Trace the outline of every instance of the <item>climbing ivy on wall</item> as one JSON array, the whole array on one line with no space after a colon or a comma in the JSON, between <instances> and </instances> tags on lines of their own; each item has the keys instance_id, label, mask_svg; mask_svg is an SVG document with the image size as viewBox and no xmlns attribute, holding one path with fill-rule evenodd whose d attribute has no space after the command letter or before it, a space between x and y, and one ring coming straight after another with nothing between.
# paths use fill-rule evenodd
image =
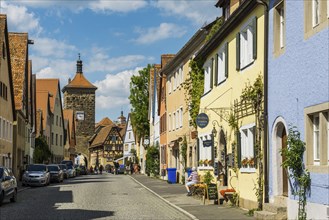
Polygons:
<instances>
[{"instance_id":1,"label":"climbing ivy on wall","mask_svg":"<svg viewBox=\"0 0 329 220\"><path fill-rule=\"evenodd\" d=\"M191 60L189 64L189 66L191 69L188 79L183 83L183 85L185 92L185 98L186 102L189 107L189 111L191 118L190 124L196 128L196 118L199 113L200 105L200 100L204 90L204 74L202 64L200 61Z\"/></svg>"},{"instance_id":2,"label":"climbing ivy on wall","mask_svg":"<svg viewBox=\"0 0 329 220\"><path fill-rule=\"evenodd\" d=\"M294 181L294 187L296 191L293 191L293 194L299 197L298 220L307 220L307 213L305 209L307 201L306 196L309 191L310 193L310 187L311 183L310 174L305 168L303 161L303 156L305 149L305 144L300 138L300 133L295 126L289 129L288 139L287 141L288 147L282 149L281 153L286 159L282 162L282 166L290 171L289 175Z\"/></svg>"}]
</instances>

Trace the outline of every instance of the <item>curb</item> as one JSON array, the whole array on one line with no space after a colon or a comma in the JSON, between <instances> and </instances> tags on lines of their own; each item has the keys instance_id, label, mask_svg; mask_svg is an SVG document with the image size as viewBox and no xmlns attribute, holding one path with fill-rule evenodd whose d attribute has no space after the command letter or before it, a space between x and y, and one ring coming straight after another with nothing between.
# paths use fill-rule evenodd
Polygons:
<instances>
[{"instance_id":1,"label":"curb","mask_svg":"<svg viewBox=\"0 0 329 220\"><path fill-rule=\"evenodd\" d=\"M194 220L200 220L197 217L193 215L181 208L165 199L155 192L144 185L133 177L131 176L129 176L129 177L142 186L150 192L159 198L163 201L170 205L172 207L178 210L187 216Z\"/></svg>"}]
</instances>

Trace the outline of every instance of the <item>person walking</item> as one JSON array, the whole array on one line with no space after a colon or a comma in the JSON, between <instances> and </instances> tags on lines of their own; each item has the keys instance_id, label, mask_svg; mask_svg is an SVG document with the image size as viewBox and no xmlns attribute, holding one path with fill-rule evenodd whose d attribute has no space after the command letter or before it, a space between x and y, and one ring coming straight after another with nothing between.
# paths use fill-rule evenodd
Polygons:
<instances>
[{"instance_id":1,"label":"person walking","mask_svg":"<svg viewBox=\"0 0 329 220\"><path fill-rule=\"evenodd\" d=\"M101 175L104 168L102 164L101 164L99 168L100 173Z\"/></svg>"},{"instance_id":2,"label":"person walking","mask_svg":"<svg viewBox=\"0 0 329 220\"><path fill-rule=\"evenodd\" d=\"M190 191L190 187L193 185L198 183L198 172L197 174L196 169L194 166L192 169L192 173L190 175L187 180L189 181L185 184L185 188L186 187L188 194L187 192L187 196L191 196L193 194Z\"/></svg>"},{"instance_id":3,"label":"person walking","mask_svg":"<svg viewBox=\"0 0 329 220\"><path fill-rule=\"evenodd\" d=\"M130 174L132 175L134 172L134 168L133 163L130 163Z\"/></svg>"}]
</instances>

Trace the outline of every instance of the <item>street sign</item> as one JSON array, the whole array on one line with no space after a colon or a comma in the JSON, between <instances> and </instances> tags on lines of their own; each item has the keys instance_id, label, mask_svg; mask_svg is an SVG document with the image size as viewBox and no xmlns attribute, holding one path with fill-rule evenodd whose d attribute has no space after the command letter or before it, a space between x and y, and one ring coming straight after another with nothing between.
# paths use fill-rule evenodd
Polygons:
<instances>
[{"instance_id":1,"label":"street sign","mask_svg":"<svg viewBox=\"0 0 329 220\"><path fill-rule=\"evenodd\" d=\"M209 122L209 118L207 114L203 113L201 113L197 116L196 120L196 123L198 127L203 128L207 126Z\"/></svg>"},{"instance_id":2,"label":"street sign","mask_svg":"<svg viewBox=\"0 0 329 220\"><path fill-rule=\"evenodd\" d=\"M212 145L212 140L204 140L203 143L203 147L211 147Z\"/></svg>"}]
</instances>

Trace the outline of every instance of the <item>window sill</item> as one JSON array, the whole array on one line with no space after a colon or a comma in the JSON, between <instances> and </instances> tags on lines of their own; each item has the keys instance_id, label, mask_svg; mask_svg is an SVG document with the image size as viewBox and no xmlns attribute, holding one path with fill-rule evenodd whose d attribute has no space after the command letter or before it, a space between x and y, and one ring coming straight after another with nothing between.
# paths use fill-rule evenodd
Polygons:
<instances>
[{"instance_id":1,"label":"window sill","mask_svg":"<svg viewBox=\"0 0 329 220\"><path fill-rule=\"evenodd\" d=\"M249 67L254 64L255 60L254 58L250 63L247 64L242 67L242 66L241 64L240 72L241 72Z\"/></svg>"},{"instance_id":2,"label":"window sill","mask_svg":"<svg viewBox=\"0 0 329 220\"><path fill-rule=\"evenodd\" d=\"M224 84L224 83L227 79L226 77L225 79L219 82L218 81L217 87L223 84Z\"/></svg>"},{"instance_id":3,"label":"window sill","mask_svg":"<svg viewBox=\"0 0 329 220\"><path fill-rule=\"evenodd\" d=\"M240 172L243 173L255 173L256 172L256 168L248 168L250 167L242 168L244 167L240 168Z\"/></svg>"}]
</instances>

